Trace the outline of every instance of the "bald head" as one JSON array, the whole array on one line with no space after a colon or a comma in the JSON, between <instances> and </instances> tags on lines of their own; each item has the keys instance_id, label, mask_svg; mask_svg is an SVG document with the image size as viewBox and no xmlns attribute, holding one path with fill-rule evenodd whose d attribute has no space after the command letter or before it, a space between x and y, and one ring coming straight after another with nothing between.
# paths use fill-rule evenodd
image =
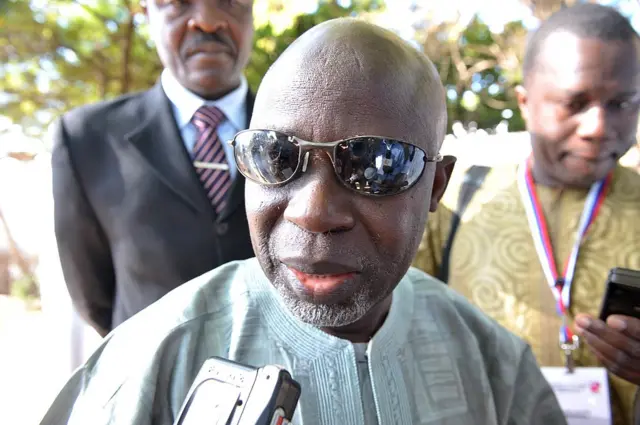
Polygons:
<instances>
[{"instance_id":1,"label":"bald head","mask_svg":"<svg viewBox=\"0 0 640 425\"><path fill-rule=\"evenodd\" d=\"M374 25L356 19L344 18L325 22L309 30L299 38L283 53L266 74L258 92L251 127L278 128L278 114L288 116L287 121L293 121L305 114L311 114L316 124L308 129L308 133L295 135L310 140L323 141L326 136L332 140L352 136L349 132L357 131L361 134L375 134L407 140L423 148L432 156L438 151L446 130L446 106L443 88L435 68L428 58L394 33ZM390 127L403 129L401 134L387 134ZM331 135L317 129L332 127L336 134ZM375 128L371 128L372 118L378 123Z\"/></svg>"},{"instance_id":2,"label":"bald head","mask_svg":"<svg viewBox=\"0 0 640 425\"><path fill-rule=\"evenodd\" d=\"M343 332L354 341L368 341L388 312L392 292L411 264L423 233L428 211L434 211L443 194L453 167L453 161L414 161L415 149L393 148L399 140L416 145L426 152L428 157L435 158L447 128L444 91L434 67L426 57L396 35L373 25L352 19L328 21L308 31L286 50L267 73L258 92L250 128L271 130L296 139L285 144L282 138L261 141L250 148L254 168L262 167L268 175L275 169L284 184L268 185L247 178L245 189L246 209L254 251L263 269L293 314L304 321L339 335ZM341 144L330 143L370 135L363 147L369 154L363 155L358 142ZM265 153L279 161L275 168L260 159ZM385 187L409 186L393 194L383 195ZM420 173L411 185L408 179L415 164ZM315 147L302 148L301 141L314 142ZM333 145L333 152L321 148L322 143ZM318 276L333 276L330 281ZM354 325L350 331L342 327Z\"/></svg>"}]
</instances>

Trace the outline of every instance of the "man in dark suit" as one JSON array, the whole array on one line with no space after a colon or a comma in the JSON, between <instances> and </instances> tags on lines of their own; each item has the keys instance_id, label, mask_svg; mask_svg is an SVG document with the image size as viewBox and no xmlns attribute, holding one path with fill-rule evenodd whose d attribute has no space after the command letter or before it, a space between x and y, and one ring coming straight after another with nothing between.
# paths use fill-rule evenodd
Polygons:
<instances>
[{"instance_id":1,"label":"man in dark suit","mask_svg":"<svg viewBox=\"0 0 640 425\"><path fill-rule=\"evenodd\" d=\"M244 180L236 170L231 149L225 142L248 125L254 101L242 72L249 59L253 35L252 0L213 1L205 0L147 0L146 9L152 36L165 69L157 85L147 91L76 109L64 115L53 127L54 150L52 155L55 231L64 276L75 308L103 336L116 326L181 284L224 263L253 256L244 206Z\"/></svg>"}]
</instances>

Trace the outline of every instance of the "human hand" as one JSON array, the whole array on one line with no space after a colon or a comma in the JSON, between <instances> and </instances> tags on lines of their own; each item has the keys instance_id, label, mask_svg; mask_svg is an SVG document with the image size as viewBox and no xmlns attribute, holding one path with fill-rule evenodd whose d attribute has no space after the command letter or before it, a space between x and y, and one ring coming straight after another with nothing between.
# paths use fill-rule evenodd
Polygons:
<instances>
[{"instance_id":1,"label":"human hand","mask_svg":"<svg viewBox=\"0 0 640 425\"><path fill-rule=\"evenodd\" d=\"M575 321L575 331L586 342L590 349L604 366L612 373L636 385L640 385L640 320L629 316L615 315L609 316L606 323L600 320L585 314L578 314Z\"/></svg>"}]
</instances>

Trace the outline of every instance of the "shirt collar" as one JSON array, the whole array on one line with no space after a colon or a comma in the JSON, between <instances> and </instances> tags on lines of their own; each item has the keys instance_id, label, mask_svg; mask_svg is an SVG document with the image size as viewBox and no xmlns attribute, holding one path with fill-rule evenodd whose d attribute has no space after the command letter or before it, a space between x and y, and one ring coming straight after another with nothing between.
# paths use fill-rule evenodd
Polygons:
<instances>
[{"instance_id":1,"label":"shirt collar","mask_svg":"<svg viewBox=\"0 0 640 425\"><path fill-rule=\"evenodd\" d=\"M293 354L311 361L318 356L330 357L350 346L351 342L328 334L316 327L303 322L294 315L285 304L282 298L265 274L255 256L244 263L246 267L244 279L249 286L249 291L254 293L266 326L270 327L280 340L286 344ZM380 361L381 356L388 355L399 347L405 346L409 332L414 322L414 306L415 300L414 285L422 284L427 275L414 269L410 269L401 280L393 292L390 310L382 326L373 337L367 347L371 358L373 346L375 361ZM436 284L435 280L430 284L440 291L440 284Z\"/></svg>"},{"instance_id":2,"label":"shirt collar","mask_svg":"<svg viewBox=\"0 0 640 425\"><path fill-rule=\"evenodd\" d=\"M246 99L248 91L248 84L246 78L242 75L240 85L235 89L221 98L214 101L208 101L200 97L182 86L167 68L162 72L161 79L161 84L164 91L172 104L175 118L179 128L182 130L185 126L189 124L195 112L203 105L218 107L224 114L228 121L232 124L236 131L246 128Z\"/></svg>"}]
</instances>

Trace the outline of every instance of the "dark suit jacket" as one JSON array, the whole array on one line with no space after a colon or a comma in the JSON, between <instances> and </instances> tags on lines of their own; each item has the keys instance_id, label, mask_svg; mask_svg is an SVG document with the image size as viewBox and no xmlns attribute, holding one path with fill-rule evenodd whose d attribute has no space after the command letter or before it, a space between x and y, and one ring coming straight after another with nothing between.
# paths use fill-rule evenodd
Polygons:
<instances>
[{"instance_id":1,"label":"dark suit jacket","mask_svg":"<svg viewBox=\"0 0 640 425\"><path fill-rule=\"evenodd\" d=\"M102 335L181 284L227 262L253 257L244 205L244 178L238 174L230 192L226 209L219 216L215 213L196 174L174 119L170 102L158 84L148 91L77 109L66 114L55 124L53 133L54 147L52 158L55 229L63 273L75 306L83 317ZM253 98L250 94L247 101L248 121L253 107Z\"/></svg>"}]
</instances>

